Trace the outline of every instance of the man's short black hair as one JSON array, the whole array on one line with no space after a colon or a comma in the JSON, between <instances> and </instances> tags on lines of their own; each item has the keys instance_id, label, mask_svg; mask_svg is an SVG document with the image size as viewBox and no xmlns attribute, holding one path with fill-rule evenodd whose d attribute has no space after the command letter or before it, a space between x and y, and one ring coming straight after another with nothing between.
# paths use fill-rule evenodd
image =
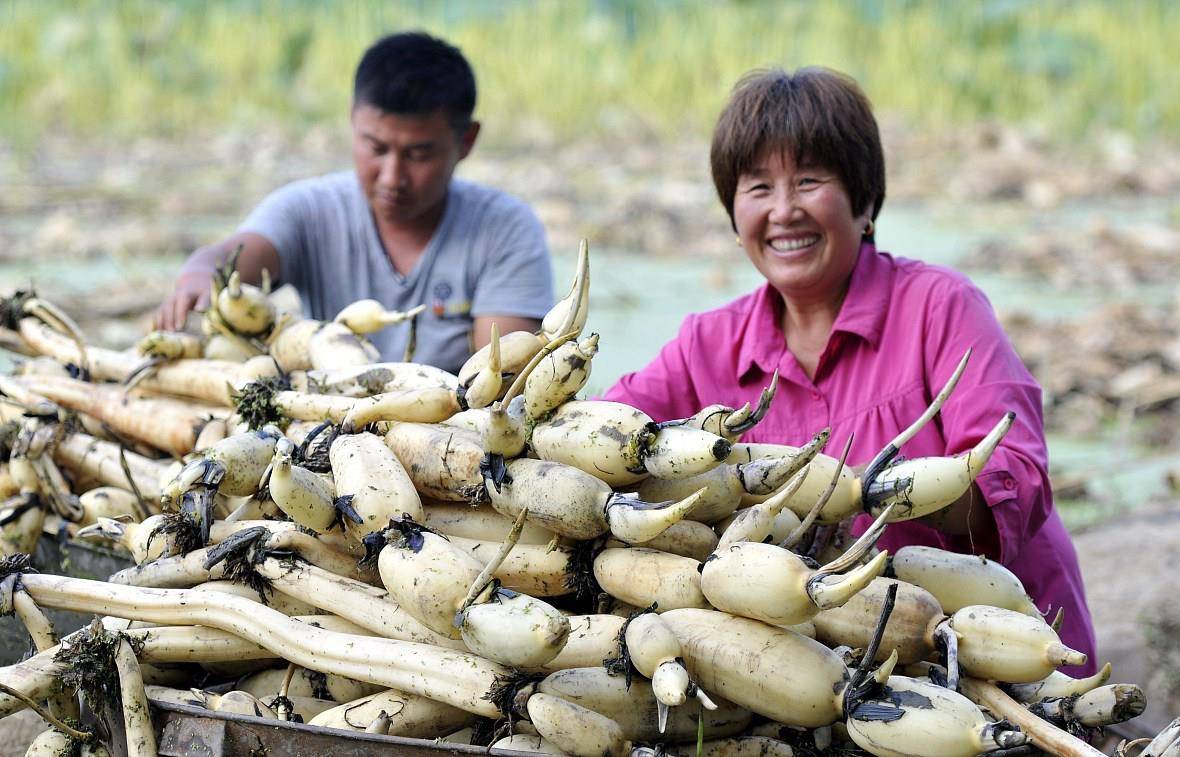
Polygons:
<instances>
[{"instance_id":1,"label":"man's short black hair","mask_svg":"<svg viewBox=\"0 0 1180 757\"><path fill-rule=\"evenodd\" d=\"M422 32L404 32L386 36L374 43L364 54L356 70L352 107L368 104L390 114L424 116L442 110L457 131L464 131L471 122L476 100L476 84L473 71L460 50L444 41Z\"/></svg>"}]
</instances>

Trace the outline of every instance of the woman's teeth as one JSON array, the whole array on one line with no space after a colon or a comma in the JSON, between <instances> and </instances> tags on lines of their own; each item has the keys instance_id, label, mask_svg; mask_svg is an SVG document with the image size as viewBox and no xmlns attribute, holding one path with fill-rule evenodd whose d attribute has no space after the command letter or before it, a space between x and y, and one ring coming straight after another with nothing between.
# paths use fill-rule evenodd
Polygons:
<instances>
[{"instance_id":1,"label":"woman's teeth","mask_svg":"<svg viewBox=\"0 0 1180 757\"><path fill-rule=\"evenodd\" d=\"M790 239L774 239L769 242L769 246L776 251L783 252L795 251L810 246L819 240L819 235L810 235L812 236Z\"/></svg>"}]
</instances>

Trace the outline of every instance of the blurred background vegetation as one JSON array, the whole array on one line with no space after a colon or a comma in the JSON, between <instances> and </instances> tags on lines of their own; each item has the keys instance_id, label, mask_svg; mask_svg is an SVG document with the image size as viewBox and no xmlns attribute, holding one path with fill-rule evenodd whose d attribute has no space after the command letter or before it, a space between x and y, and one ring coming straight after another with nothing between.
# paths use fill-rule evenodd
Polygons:
<instances>
[{"instance_id":1,"label":"blurred background vegetation","mask_svg":"<svg viewBox=\"0 0 1180 757\"><path fill-rule=\"evenodd\" d=\"M1180 133L1174 42L1180 38L1180 3L1164 0L981 0L850 0L845 2L622 0L453 0L449 2L323 2L312 0L3 0L0 14L0 135L24 144L47 132L64 130L76 135L166 135L279 122L291 128L339 120L347 107L352 67L365 47L382 32L419 27L450 37L470 57L480 80L480 113L495 114L486 137L498 144L541 130L558 138L620 132L663 139L706 134L725 95L740 74L758 66L825 64L857 77L880 111L903 113L918 128L938 128L987 118L1022 123L1059 138L1078 139L1096 129L1117 130L1141 137Z\"/></svg>"}]
</instances>

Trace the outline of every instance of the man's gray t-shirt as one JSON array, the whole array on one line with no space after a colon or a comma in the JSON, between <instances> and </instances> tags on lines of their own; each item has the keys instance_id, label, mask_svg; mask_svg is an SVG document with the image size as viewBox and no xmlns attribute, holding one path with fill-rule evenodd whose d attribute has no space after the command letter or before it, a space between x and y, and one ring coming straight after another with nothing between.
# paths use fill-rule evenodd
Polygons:
<instances>
[{"instance_id":1,"label":"man's gray t-shirt","mask_svg":"<svg viewBox=\"0 0 1180 757\"><path fill-rule=\"evenodd\" d=\"M471 353L470 334L474 315L504 315L541 318L553 304L552 272L543 226L525 203L498 190L454 178L450 184L443 218L413 271L403 277L391 263L380 240L369 204L352 170L291 183L270 194L247 218L238 231L261 234L275 246L281 261L280 281L293 285L302 298L306 316L329 321L348 304L367 297L380 301L386 308L405 311L424 303L428 308L418 317L415 360L456 372ZM409 333L408 322L388 327L369 336L385 360L402 360Z\"/></svg>"}]
</instances>

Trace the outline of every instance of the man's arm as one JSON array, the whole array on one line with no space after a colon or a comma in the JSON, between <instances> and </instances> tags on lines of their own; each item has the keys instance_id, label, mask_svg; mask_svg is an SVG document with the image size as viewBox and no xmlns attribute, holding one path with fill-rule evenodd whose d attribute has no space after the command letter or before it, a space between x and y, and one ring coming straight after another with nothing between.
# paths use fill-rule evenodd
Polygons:
<instances>
[{"instance_id":1,"label":"man's arm","mask_svg":"<svg viewBox=\"0 0 1180 757\"><path fill-rule=\"evenodd\" d=\"M472 337L474 348L478 350L490 343L490 330L493 323L495 323L501 336L514 331L538 332L542 320L509 315L480 315L473 319Z\"/></svg>"},{"instance_id":2,"label":"man's arm","mask_svg":"<svg viewBox=\"0 0 1180 757\"><path fill-rule=\"evenodd\" d=\"M243 247L235 266L243 282L255 285L261 284L263 269L269 270L271 280L277 280L281 274L279 254L270 241L257 233L239 232L218 243L200 248L190 255L177 278L174 290L158 308L154 320L155 328L174 331L183 330L189 312L196 308L206 308L209 303L211 281L217 267L223 264L238 246Z\"/></svg>"}]
</instances>

